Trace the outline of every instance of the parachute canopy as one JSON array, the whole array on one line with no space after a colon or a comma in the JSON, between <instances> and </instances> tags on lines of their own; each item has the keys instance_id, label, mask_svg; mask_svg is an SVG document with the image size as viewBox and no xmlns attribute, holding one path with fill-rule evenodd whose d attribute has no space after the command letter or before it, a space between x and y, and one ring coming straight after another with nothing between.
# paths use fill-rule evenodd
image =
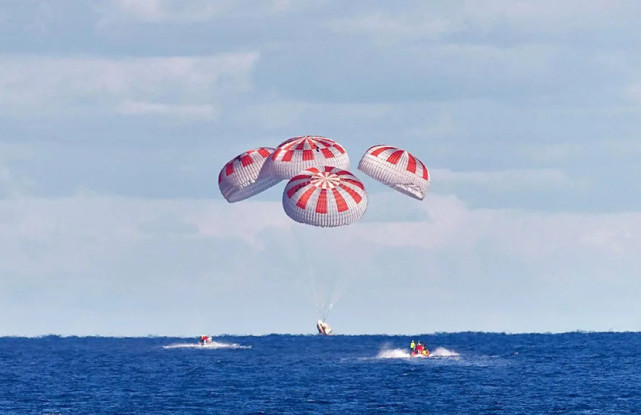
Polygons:
<instances>
[{"instance_id":1,"label":"parachute canopy","mask_svg":"<svg viewBox=\"0 0 641 415\"><path fill-rule=\"evenodd\" d=\"M367 204L367 197L363 183L349 171L329 166L320 168L312 167L301 172L289 181L284 191L282 200L284 209L287 215L298 222L323 227L333 227L351 224L359 220L366 210Z\"/></svg>"},{"instance_id":2,"label":"parachute canopy","mask_svg":"<svg viewBox=\"0 0 641 415\"><path fill-rule=\"evenodd\" d=\"M281 180L269 175L264 171L263 166L268 157L273 153L274 148L266 147L262 147L244 152L228 162L221 170L219 174L218 181L219 187L222 194L228 202L232 203L240 201L255 195L275 185Z\"/></svg>"},{"instance_id":3,"label":"parachute canopy","mask_svg":"<svg viewBox=\"0 0 641 415\"><path fill-rule=\"evenodd\" d=\"M282 179L289 179L306 169L312 167L318 167L331 166L345 169L349 169L349 158L344 148L333 140L320 136L302 136L291 138L281 143L269 158L266 167L270 175Z\"/></svg>"},{"instance_id":4,"label":"parachute canopy","mask_svg":"<svg viewBox=\"0 0 641 415\"><path fill-rule=\"evenodd\" d=\"M402 193L420 200L424 198L430 184L430 176L427 167L417 158L407 151L395 147L383 145L376 145L369 148L361 159L358 168L366 174L388 186Z\"/></svg>"}]
</instances>

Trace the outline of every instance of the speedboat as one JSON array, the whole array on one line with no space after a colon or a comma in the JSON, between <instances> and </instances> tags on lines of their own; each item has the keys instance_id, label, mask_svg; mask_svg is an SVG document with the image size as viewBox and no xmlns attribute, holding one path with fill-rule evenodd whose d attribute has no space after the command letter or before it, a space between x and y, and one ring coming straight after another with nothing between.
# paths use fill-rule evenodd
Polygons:
<instances>
[{"instance_id":1,"label":"speedboat","mask_svg":"<svg viewBox=\"0 0 641 415\"><path fill-rule=\"evenodd\" d=\"M429 357L430 353L428 349L426 348L425 347L422 351L418 351L416 348L410 351L410 357L418 357L420 358L425 357Z\"/></svg>"},{"instance_id":2,"label":"speedboat","mask_svg":"<svg viewBox=\"0 0 641 415\"><path fill-rule=\"evenodd\" d=\"M211 336L202 335L201 337L200 335L199 344L202 346L204 346L211 343L213 341Z\"/></svg>"},{"instance_id":3,"label":"speedboat","mask_svg":"<svg viewBox=\"0 0 641 415\"><path fill-rule=\"evenodd\" d=\"M421 342L419 341L415 346L414 341L412 341L410 347L410 356L413 357L427 357L431 354L430 353L429 349Z\"/></svg>"}]
</instances>

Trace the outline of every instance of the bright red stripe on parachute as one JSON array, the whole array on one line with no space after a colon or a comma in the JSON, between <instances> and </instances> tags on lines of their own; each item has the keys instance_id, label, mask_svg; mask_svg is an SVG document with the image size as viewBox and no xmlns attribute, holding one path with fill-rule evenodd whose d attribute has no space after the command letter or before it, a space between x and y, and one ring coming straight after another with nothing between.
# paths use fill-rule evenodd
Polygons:
<instances>
[{"instance_id":1,"label":"bright red stripe on parachute","mask_svg":"<svg viewBox=\"0 0 641 415\"><path fill-rule=\"evenodd\" d=\"M234 163L230 162L225 166L225 175L228 176L234 173L234 169L233 164Z\"/></svg>"},{"instance_id":2,"label":"bright red stripe on parachute","mask_svg":"<svg viewBox=\"0 0 641 415\"><path fill-rule=\"evenodd\" d=\"M287 192L287 197L290 198L299 190L304 187L310 184L311 182L308 180L305 181L300 183L299 183L294 186L290 187Z\"/></svg>"},{"instance_id":3,"label":"bright red stripe on parachute","mask_svg":"<svg viewBox=\"0 0 641 415\"><path fill-rule=\"evenodd\" d=\"M330 173L328 172L333 172L331 171L335 168L331 166L325 166L324 169L324 171Z\"/></svg>"},{"instance_id":4,"label":"bright red stripe on parachute","mask_svg":"<svg viewBox=\"0 0 641 415\"><path fill-rule=\"evenodd\" d=\"M270 153L267 149L263 148L260 148L257 150L260 155L265 158L269 156L270 154Z\"/></svg>"},{"instance_id":5,"label":"bright red stripe on parachute","mask_svg":"<svg viewBox=\"0 0 641 415\"><path fill-rule=\"evenodd\" d=\"M280 154L281 150L279 147L278 149L276 149L274 153L271 156L272 160L276 160L278 155Z\"/></svg>"},{"instance_id":6,"label":"bright red stripe on parachute","mask_svg":"<svg viewBox=\"0 0 641 415\"><path fill-rule=\"evenodd\" d=\"M417 165L416 160L412 155L408 153L408 157L409 157L408 161L407 170L413 173L416 173L416 167Z\"/></svg>"},{"instance_id":7,"label":"bright red stripe on parachute","mask_svg":"<svg viewBox=\"0 0 641 415\"><path fill-rule=\"evenodd\" d=\"M253 159L248 155L241 157L240 161L241 161L242 166L245 167L253 163Z\"/></svg>"},{"instance_id":8,"label":"bright red stripe on parachute","mask_svg":"<svg viewBox=\"0 0 641 415\"><path fill-rule=\"evenodd\" d=\"M340 193L336 188L332 188L333 195L335 200L338 212L342 212L348 210L348 206L345 200Z\"/></svg>"},{"instance_id":9,"label":"bright red stripe on parachute","mask_svg":"<svg viewBox=\"0 0 641 415\"><path fill-rule=\"evenodd\" d=\"M305 140L300 141L296 147L295 150L305 150L305 144L306 144L308 140L307 139L303 139Z\"/></svg>"},{"instance_id":10,"label":"bright red stripe on parachute","mask_svg":"<svg viewBox=\"0 0 641 415\"><path fill-rule=\"evenodd\" d=\"M399 150L394 152L387 158L387 162L388 162L395 165L396 164L397 164L404 151L403 150Z\"/></svg>"},{"instance_id":11,"label":"bright red stripe on parachute","mask_svg":"<svg viewBox=\"0 0 641 415\"><path fill-rule=\"evenodd\" d=\"M322 148L321 151L324 157L327 158L333 158L335 157L333 153L327 148Z\"/></svg>"},{"instance_id":12,"label":"bright red stripe on parachute","mask_svg":"<svg viewBox=\"0 0 641 415\"><path fill-rule=\"evenodd\" d=\"M309 174L301 174L296 176L289 180L291 181L295 181L303 179L309 179Z\"/></svg>"},{"instance_id":13,"label":"bright red stripe on parachute","mask_svg":"<svg viewBox=\"0 0 641 415\"><path fill-rule=\"evenodd\" d=\"M303 154L302 159L304 161L310 160L314 160L314 157L313 150L303 150Z\"/></svg>"},{"instance_id":14,"label":"bright red stripe on parachute","mask_svg":"<svg viewBox=\"0 0 641 415\"><path fill-rule=\"evenodd\" d=\"M285 154L282 159L282 161L287 162L291 161L292 158L294 154L294 151L290 150L287 150L285 153Z\"/></svg>"},{"instance_id":15,"label":"bright red stripe on parachute","mask_svg":"<svg viewBox=\"0 0 641 415\"><path fill-rule=\"evenodd\" d=\"M336 143L334 143L333 147L337 149L341 154L345 154L345 152L344 148L339 145Z\"/></svg>"},{"instance_id":16,"label":"bright red stripe on parachute","mask_svg":"<svg viewBox=\"0 0 641 415\"><path fill-rule=\"evenodd\" d=\"M339 184L339 187L344 190L353 198L356 203L361 203L359 202L363 199L362 198L356 191L349 187L344 185L345 184Z\"/></svg>"},{"instance_id":17,"label":"bright red stripe on parachute","mask_svg":"<svg viewBox=\"0 0 641 415\"><path fill-rule=\"evenodd\" d=\"M387 146L383 147L381 147L375 150L370 153L373 156L377 156L381 154L383 152L390 149L395 149L395 147Z\"/></svg>"},{"instance_id":18,"label":"bright red stripe on parachute","mask_svg":"<svg viewBox=\"0 0 641 415\"><path fill-rule=\"evenodd\" d=\"M287 151L292 149L296 143L292 143L291 140L288 140L280 145L277 149L282 149L283 151Z\"/></svg>"},{"instance_id":19,"label":"bright red stripe on parachute","mask_svg":"<svg viewBox=\"0 0 641 415\"><path fill-rule=\"evenodd\" d=\"M316 213L322 214L326 214L327 212L327 190L325 189L321 189L317 200L316 207Z\"/></svg>"},{"instance_id":20,"label":"bright red stripe on parachute","mask_svg":"<svg viewBox=\"0 0 641 415\"><path fill-rule=\"evenodd\" d=\"M422 177L426 180L429 180L429 175L428 170L425 165L421 162L419 160L419 162L423 169Z\"/></svg>"},{"instance_id":21,"label":"bright red stripe on parachute","mask_svg":"<svg viewBox=\"0 0 641 415\"><path fill-rule=\"evenodd\" d=\"M305 210L309 199L316 189L315 187L311 187L306 191L304 192L298 200L296 204L296 206L297 206L302 209Z\"/></svg>"},{"instance_id":22,"label":"bright red stripe on parachute","mask_svg":"<svg viewBox=\"0 0 641 415\"><path fill-rule=\"evenodd\" d=\"M354 179L344 178L343 177L342 181L348 183L352 184L364 190L364 185L359 181Z\"/></svg>"}]
</instances>

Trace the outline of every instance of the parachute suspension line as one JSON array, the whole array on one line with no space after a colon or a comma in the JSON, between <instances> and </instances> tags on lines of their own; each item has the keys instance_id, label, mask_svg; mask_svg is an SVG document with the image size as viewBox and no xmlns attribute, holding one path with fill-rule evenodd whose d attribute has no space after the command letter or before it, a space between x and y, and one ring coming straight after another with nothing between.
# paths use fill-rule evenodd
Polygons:
<instances>
[{"instance_id":1,"label":"parachute suspension line","mask_svg":"<svg viewBox=\"0 0 641 415\"><path fill-rule=\"evenodd\" d=\"M330 302L327 307L325 307L322 311L322 316L321 314L322 320L322 321L326 322L329 314L333 307L334 303L332 302Z\"/></svg>"},{"instance_id":2,"label":"parachute suspension line","mask_svg":"<svg viewBox=\"0 0 641 415\"><path fill-rule=\"evenodd\" d=\"M317 310L318 316L322 318L325 322L329 313L334 304L328 306L323 294L321 286L311 261L309 242L304 236L301 236L297 230L295 225L292 230L297 249L301 251L301 256L304 262L302 274L306 275L307 279L311 284L311 299Z\"/></svg>"}]
</instances>

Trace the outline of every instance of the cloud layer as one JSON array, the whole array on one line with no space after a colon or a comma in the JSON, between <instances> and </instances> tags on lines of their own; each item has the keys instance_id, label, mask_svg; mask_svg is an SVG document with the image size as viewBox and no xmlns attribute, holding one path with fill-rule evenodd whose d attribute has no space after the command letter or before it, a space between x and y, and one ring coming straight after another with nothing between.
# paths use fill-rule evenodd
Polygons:
<instances>
[{"instance_id":1,"label":"cloud layer","mask_svg":"<svg viewBox=\"0 0 641 415\"><path fill-rule=\"evenodd\" d=\"M213 104L226 94L248 90L251 84L249 76L258 58L256 53L245 53L205 57L131 58L127 59L77 58L5 57L0 59L0 109L5 113L32 117L53 112L84 113L96 111L114 111L129 115L152 114L166 116L185 116L214 117L215 113Z\"/></svg>"},{"instance_id":2,"label":"cloud layer","mask_svg":"<svg viewBox=\"0 0 641 415\"><path fill-rule=\"evenodd\" d=\"M140 334L188 335L207 329L220 333L308 332L318 313L315 300L337 299L331 318L342 333L397 333L464 330L488 330L493 331L638 330L639 307L633 292L640 288L636 276L641 216L637 213L603 214L541 214L507 210L468 209L457 197L432 195L422 207L423 221L393 221L404 216L404 203L386 214L389 222L371 220L340 229L320 229L294 224L284 215L279 204L250 202L236 205L192 200L140 200L124 198L85 197L58 199L22 199L0 202L0 247L5 259L2 263L2 302L9 313L26 317L4 322L4 334L33 335L50 333L131 335ZM431 318L425 322L413 312L417 302ZM579 307L581 312L564 314L564 309ZM370 318L359 313L358 309L369 310ZM180 326L170 323L181 318L185 320ZM388 195L390 202L403 196Z\"/></svg>"},{"instance_id":3,"label":"cloud layer","mask_svg":"<svg viewBox=\"0 0 641 415\"><path fill-rule=\"evenodd\" d=\"M359 1L340 3L296 1L113 0L56 2L27 0L0 4L0 307L6 334L148 334L306 332L317 316L319 296L338 299L331 320L340 332L396 332L476 330L530 331L639 329L636 271L641 197L639 117L641 107L639 41L640 5L628 1L454 2L405 1L402 5ZM281 213L279 185L243 204L226 205L215 186L219 169L236 154L260 146L274 146L290 137L305 134L326 135L348 149L354 173L363 178L372 203L359 225L327 232L297 227ZM373 144L392 144L409 150L427 164L434 178L427 199L421 203L401 197L355 169L361 154ZM411 311L420 304L432 318L427 322Z\"/></svg>"}]
</instances>

